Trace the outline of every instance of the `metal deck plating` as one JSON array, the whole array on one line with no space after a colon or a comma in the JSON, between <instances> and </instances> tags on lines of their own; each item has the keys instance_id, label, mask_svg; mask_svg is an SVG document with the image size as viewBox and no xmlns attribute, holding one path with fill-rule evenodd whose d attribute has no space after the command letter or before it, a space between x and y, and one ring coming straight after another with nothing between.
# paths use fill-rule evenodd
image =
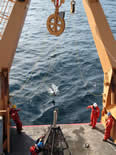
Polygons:
<instances>
[{"instance_id":1,"label":"metal deck plating","mask_svg":"<svg viewBox=\"0 0 116 155\"><path fill-rule=\"evenodd\" d=\"M104 134L103 135L104 129L102 125L103 124L97 124L96 129L91 129L91 127L86 124L69 124L65 125L60 125L61 128L68 143L70 150L72 154L73 155L115 155L116 153L116 146L112 141L108 140L108 142L104 142L102 141ZM11 153L8 155L28 155L29 153L29 147L33 145L38 137L39 137L46 133L48 129L49 125L43 125L41 126L25 126L24 125L22 134L20 134L18 135L15 128L11 128ZM86 146L87 143L89 146L88 148L84 146Z\"/></svg>"}]
</instances>

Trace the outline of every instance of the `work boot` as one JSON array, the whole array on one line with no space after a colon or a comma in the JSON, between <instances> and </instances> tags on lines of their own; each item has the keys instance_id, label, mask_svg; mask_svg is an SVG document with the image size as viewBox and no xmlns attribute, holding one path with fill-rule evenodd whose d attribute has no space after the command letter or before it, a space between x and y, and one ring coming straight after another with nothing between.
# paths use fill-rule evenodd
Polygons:
<instances>
[{"instance_id":1,"label":"work boot","mask_svg":"<svg viewBox=\"0 0 116 155\"><path fill-rule=\"evenodd\" d=\"M105 142L108 140L104 139L102 140Z\"/></svg>"}]
</instances>

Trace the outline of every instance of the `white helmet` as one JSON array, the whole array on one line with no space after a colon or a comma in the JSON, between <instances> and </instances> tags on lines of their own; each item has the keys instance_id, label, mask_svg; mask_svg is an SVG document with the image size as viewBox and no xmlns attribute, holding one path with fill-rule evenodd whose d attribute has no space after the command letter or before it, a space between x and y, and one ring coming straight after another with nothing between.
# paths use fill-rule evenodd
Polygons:
<instances>
[{"instance_id":1,"label":"white helmet","mask_svg":"<svg viewBox=\"0 0 116 155\"><path fill-rule=\"evenodd\" d=\"M97 107L97 103L93 103L93 107L97 108L95 107Z\"/></svg>"}]
</instances>

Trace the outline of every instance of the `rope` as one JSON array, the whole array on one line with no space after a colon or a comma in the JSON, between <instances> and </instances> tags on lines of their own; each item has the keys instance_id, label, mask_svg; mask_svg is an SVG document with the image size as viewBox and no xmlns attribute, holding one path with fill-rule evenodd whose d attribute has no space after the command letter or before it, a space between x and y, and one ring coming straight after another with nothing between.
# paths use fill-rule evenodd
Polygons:
<instances>
[{"instance_id":1,"label":"rope","mask_svg":"<svg viewBox=\"0 0 116 155\"><path fill-rule=\"evenodd\" d=\"M84 84L85 86L86 84L86 88L87 86L89 82L87 82L89 81L85 82L84 77L82 72L81 67L79 56L78 52L76 52L77 58L78 63L79 61L79 66L81 78ZM104 96L101 94L96 94L89 91L88 92L88 93L96 97L99 96Z\"/></svg>"},{"instance_id":2,"label":"rope","mask_svg":"<svg viewBox=\"0 0 116 155\"><path fill-rule=\"evenodd\" d=\"M78 49L76 53L77 59L78 63L79 61L79 66L81 78L85 86L86 85L88 85L89 82L87 81L86 83L84 79L85 79L83 75L83 73L81 69L81 67L79 55L78 51ZM88 92L88 93L96 97L100 96L104 96L101 94L96 94L89 91ZM73 26L72 28L74 29ZM87 86L86 86L86 87L87 87Z\"/></svg>"},{"instance_id":3,"label":"rope","mask_svg":"<svg viewBox=\"0 0 116 155\"><path fill-rule=\"evenodd\" d=\"M57 0L57 5L56 5L58 8L59 4L59 0Z\"/></svg>"},{"instance_id":4,"label":"rope","mask_svg":"<svg viewBox=\"0 0 116 155\"><path fill-rule=\"evenodd\" d=\"M23 90L25 89L27 83L28 83L32 76L36 66L38 62L36 62L33 67L31 72L29 73L27 73L27 77L28 77L25 81L24 83L19 90L18 90L13 94L11 94L11 96L15 96ZM79 56L78 51L76 52L77 58L78 63L79 61L80 74L82 78L83 83L85 84L89 83L87 82L89 81L85 82L83 74L81 70L81 66ZM56 48L53 50L55 52L57 48L58 43L61 41L62 37L56 42L56 43L54 47ZM96 97L98 96L102 96L102 94L99 94L91 93L89 90L88 93ZM46 76L45 75L41 83L46 83L44 84L49 85L44 81L46 81L48 77ZM48 72L52 71L51 70L51 67L49 62ZM69 21L70 17L70 14L67 20L69 22L66 23L69 23L70 22L71 24L70 19ZM74 29L74 27L71 28ZM41 26L40 29L42 26L41 24ZM47 34L46 35L47 37ZM40 86L41 88L41 85Z\"/></svg>"}]
</instances>

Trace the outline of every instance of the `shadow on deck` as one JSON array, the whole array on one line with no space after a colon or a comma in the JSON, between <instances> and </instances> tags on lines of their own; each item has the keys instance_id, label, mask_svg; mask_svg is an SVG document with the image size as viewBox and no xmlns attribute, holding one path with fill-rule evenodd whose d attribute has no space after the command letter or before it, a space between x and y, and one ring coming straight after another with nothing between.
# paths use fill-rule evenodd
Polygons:
<instances>
[{"instance_id":1,"label":"shadow on deck","mask_svg":"<svg viewBox=\"0 0 116 155\"><path fill-rule=\"evenodd\" d=\"M104 129L102 125L98 123L96 129L91 129L91 127L86 124L76 124L74 125L60 125L61 128L68 143L70 151L71 151L72 155L107 155L115 155L116 151L116 146L112 141L104 142L102 140L104 136ZM22 134L17 134L16 130L15 128L11 128L11 153L8 155L29 155L29 148L35 143L36 139L43 135L47 132L49 126L45 125L41 126L37 126L23 127L24 130L23 130ZM65 152L64 155L66 155Z\"/></svg>"}]
</instances>

